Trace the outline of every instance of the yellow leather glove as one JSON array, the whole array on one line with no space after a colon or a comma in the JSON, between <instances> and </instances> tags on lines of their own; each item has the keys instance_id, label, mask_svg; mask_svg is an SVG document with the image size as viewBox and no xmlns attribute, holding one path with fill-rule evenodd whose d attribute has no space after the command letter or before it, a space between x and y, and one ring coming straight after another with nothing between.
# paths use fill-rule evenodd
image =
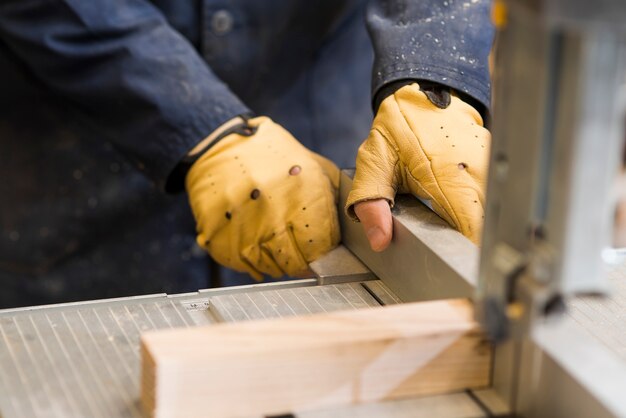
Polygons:
<instances>
[{"instance_id":1,"label":"yellow leather glove","mask_svg":"<svg viewBox=\"0 0 626 418\"><path fill-rule=\"evenodd\" d=\"M336 208L336 192L340 173L332 162L306 149L287 131L267 117L258 117L248 121L248 127L252 128L250 135L231 133L216 143L192 165L186 177L185 183L193 213L197 222L197 242L220 264L249 274L259 281L264 273L278 278L285 274L295 276L306 271L309 263L337 245L340 237Z\"/></svg>"},{"instance_id":2,"label":"yellow leather glove","mask_svg":"<svg viewBox=\"0 0 626 418\"><path fill-rule=\"evenodd\" d=\"M384 198L393 206L395 193L410 193L424 200L428 200L436 213L474 242L479 243L484 215L485 191L490 141L490 134L483 126L482 118L476 110L453 94L449 105L444 109L435 106L415 83L400 88L382 101L369 135L360 148L357 156L356 173L346 206L346 213L356 221L353 205L363 201Z\"/></svg>"}]
</instances>

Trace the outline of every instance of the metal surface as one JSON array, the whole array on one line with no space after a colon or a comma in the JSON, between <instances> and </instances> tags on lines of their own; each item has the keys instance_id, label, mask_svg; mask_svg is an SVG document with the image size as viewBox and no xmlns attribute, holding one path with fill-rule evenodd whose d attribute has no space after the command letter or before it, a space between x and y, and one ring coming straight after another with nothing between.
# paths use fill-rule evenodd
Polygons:
<instances>
[{"instance_id":1,"label":"metal surface","mask_svg":"<svg viewBox=\"0 0 626 418\"><path fill-rule=\"evenodd\" d=\"M561 283L555 284L563 292L607 292L606 276L601 256L602 250L610 245L614 212L611 190L618 171L621 154L623 134L622 126L623 114L619 86L626 70L625 59L625 44L607 28L601 30L578 34L567 34L562 36L560 51L560 63L556 77L560 77L555 107L554 146L554 167L549 177L550 204L545 218L545 241L557 252L553 276ZM590 192L594 197L594 202L589 201Z\"/></svg>"},{"instance_id":2,"label":"metal surface","mask_svg":"<svg viewBox=\"0 0 626 418\"><path fill-rule=\"evenodd\" d=\"M138 401L139 385L139 333L150 329L188 326L194 324L184 309L173 300L164 296L139 298L134 302L129 300L91 303L74 306L65 306L10 313L0 313L0 410L3 418L20 417L140 417L141 413Z\"/></svg>"},{"instance_id":3,"label":"metal surface","mask_svg":"<svg viewBox=\"0 0 626 418\"><path fill-rule=\"evenodd\" d=\"M272 291L235 293L209 298L209 312L223 322L234 322L246 320L265 319L298 315L304 315L350 309L356 309L374 306L379 306L379 302L358 282L333 285L285 289L281 289Z\"/></svg>"},{"instance_id":4,"label":"metal surface","mask_svg":"<svg viewBox=\"0 0 626 418\"><path fill-rule=\"evenodd\" d=\"M364 282L363 286L382 306L387 305L401 303L401 300L394 294L390 291L384 283L379 280L374 280L372 281Z\"/></svg>"},{"instance_id":5,"label":"metal surface","mask_svg":"<svg viewBox=\"0 0 626 418\"><path fill-rule=\"evenodd\" d=\"M622 260L621 264L610 266L608 277L612 292L606 297L586 296L576 298L568 302L568 316L589 334L593 336L612 352L626 363L626 267L626 260Z\"/></svg>"},{"instance_id":6,"label":"metal surface","mask_svg":"<svg viewBox=\"0 0 626 418\"><path fill-rule=\"evenodd\" d=\"M361 225L352 221L340 210L340 219L343 243L366 265L404 302L472 296L476 282L478 255L478 248L415 198L408 196L398 196L393 213L394 237L392 243L385 251L378 253L371 251ZM345 202L351 187L353 171L344 169L341 176L340 189L340 202Z\"/></svg>"},{"instance_id":7,"label":"metal surface","mask_svg":"<svg viewBox=\"0 0 626 418\"><path fill-rule=\"evenodd\" d=\"M551 417L555 418L584 417L626 417L626 400L624 396L624 385L626 381L626 363L594 339L590 338L579 326L568 317L564 317L557 323L543 323L534 327L532 339L524 342L520 364L521 368L518 399L518 412L524 417Z\"/></svg>"},{"instance_id":8,"label":"metal surface","mask_svg":"<svg viewBox=\"0 0 626 418\"><path fill-rule=\"evenodd\" d=\"M310 267L317 277L319 285L371 280L376 279L376 277L368 268L343 245L339 246L317 260L310 263Z\"/></svg>"},{"instance_id":9,"label":"metal surface","mask_svg":"<svg viewBox=\"0 0 626 418\"><path fill-rule=\"evenodd\" d=\"M495 348L493 391L522 417L626 417L626 399L622 393L626 380L626 326L622 320L626 315L626 261L612 267L609 278L614 290L610 297L598 297L584 296L569 300L567 316L535 323L528 338L521 342L512 340ZM489 406L494 413L497 407Z\"/></svg>"}]
</instances>

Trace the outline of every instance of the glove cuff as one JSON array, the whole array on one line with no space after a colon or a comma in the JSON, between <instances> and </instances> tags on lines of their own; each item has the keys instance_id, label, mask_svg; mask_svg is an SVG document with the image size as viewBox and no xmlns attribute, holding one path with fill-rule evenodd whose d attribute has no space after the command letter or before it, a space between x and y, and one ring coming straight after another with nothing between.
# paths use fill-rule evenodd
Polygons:
<instances>
[{"instance_id":1,"label":"glove cuff","mask_svg":"<svg viewBox=\"0 0 626 418\"><path fill-rule=\"evenodd\" d=\"M445 109L451 104L451 94L455 95L478 111L482 118L486 120L487 113L485 107L482 103L470 96L457 90L454 90L447 86L429 80L407 79L392 82L385 85L375 94L373 102L374 114L376 114L383 100L393 94L402 87L416 83L419 85L419 89L424 93L432 104L441 109Z\"/></svg>"},{"instance_id":2,"label":"glove cuff","mask_svg":"<svg viewBox=\"0 0 626 418\"><path fill-rule=\"evenodd\" d=\"M399 80L386 84L379 89L374 96L373 101L373 106L374 114L376 114L383 100L393 94L399 89L405 86L413 84L418 82L418 80L412 79L405 79L403 80Z\"/></svg>"},{"instance_id":3,"label":"glove cuff","mask_svg":"<svg viewBox=\"0 0 626 418\"><path fill-rule=\"evenodd\" d=\"M184 187L184 180L189 170L194 163L211 148L223 139L234 133L244 136L251 136L256 132L257 127L249 125L249 121L252 115L248 114L242 114L230 120L222 125L199 143L179 162L170 175L166 183L165 190L169 193L176 193L182 191Z\"/></svg>"},{"instance_id":4,"label":"glove cuff","mask_svg":"<svg viewBox=\"0 0 626 418\"><path fill-rule=\"evenodd\" d=\"M382 87L375 96L374 105L374 111L377 112L380 105L384 99L393 94L402 87L413 84L418 84L420 91L424 93L432 104L441 109L447 108L451 102L451 90L449 87L427 80L404 79L390 83Z\"/></svg>"}]
</instances>

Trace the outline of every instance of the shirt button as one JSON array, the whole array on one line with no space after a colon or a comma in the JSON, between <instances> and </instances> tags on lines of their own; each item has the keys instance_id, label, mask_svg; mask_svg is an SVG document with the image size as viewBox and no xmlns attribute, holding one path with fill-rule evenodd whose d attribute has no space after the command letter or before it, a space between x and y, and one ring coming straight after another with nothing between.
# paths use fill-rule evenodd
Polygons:
<instances>
[{"instance_id":1,"label":"shirt button","mask_svg":"<svg viewBox=\"0 0 626 418\"><path fill-rule=\"evenodd\" d=\"M211 22L211 27L213 32L217 35L224 35L228 33L232 30L234 21L232 14L226 10L218 10L212 15Z\"/></svg>"}]
</instances>

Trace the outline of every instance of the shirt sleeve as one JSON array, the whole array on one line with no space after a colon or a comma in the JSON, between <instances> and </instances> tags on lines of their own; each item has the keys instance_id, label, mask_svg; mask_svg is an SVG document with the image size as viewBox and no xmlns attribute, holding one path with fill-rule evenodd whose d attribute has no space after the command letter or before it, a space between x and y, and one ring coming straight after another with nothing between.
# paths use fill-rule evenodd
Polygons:
<instances>
[{"instance_id":1,"label":"shirt sleeve","mask_svg":"<svg viewBox=\"0 0 626 418\"><path fill-rule=\"evenodd\" d=\"M41 86L59 97L60 104L74 107L82 119L111 142L161 187L165 186L168 176L184 155L196 144L224 122L236 115L249 112L248 108L218 79L187 40L169 26L163 15L146 0L10 0L0 3L0 38Z\"/></svg>"},{"instance_id":2,"label":"shirt sleeve","mask_svg":"<svg viewBox=\"0 0 626 418\"><path fill-rule=\"evenodd\" d=\"M366 20L368 29L373 43L375 54L372 82L372 97L375 97L379 90L388 84L407 79L426 80L445 85L468 95L489 109L490 97L490 81L488 59L494 36L494 29L490 19L491 0L371 0L368 5Z\"/></svg>"}]
</instances>

